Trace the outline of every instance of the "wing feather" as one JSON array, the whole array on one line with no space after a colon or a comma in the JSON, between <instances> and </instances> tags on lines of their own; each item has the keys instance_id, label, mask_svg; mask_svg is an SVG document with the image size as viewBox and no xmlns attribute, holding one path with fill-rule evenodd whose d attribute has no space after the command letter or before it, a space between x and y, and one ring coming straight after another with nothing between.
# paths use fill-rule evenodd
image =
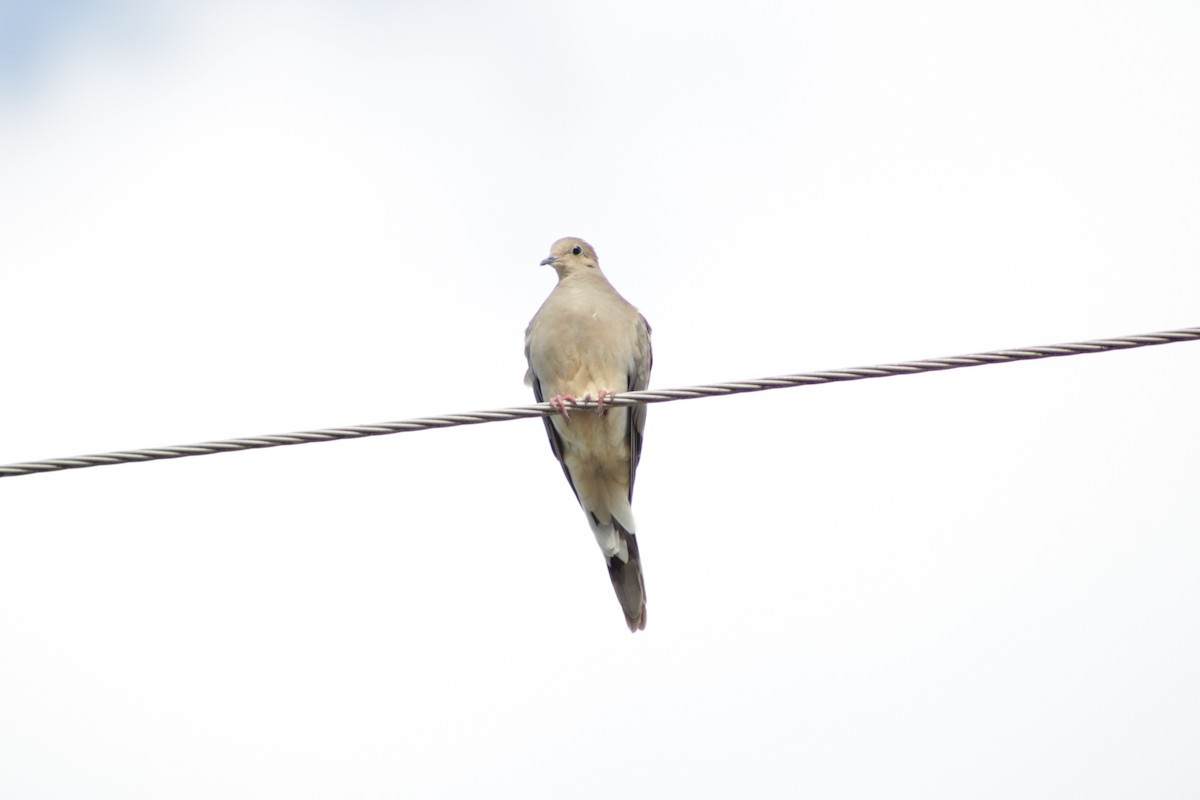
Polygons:
<instances>
[{"instance_id":1,"label":"wing feather","mask_svg":"<svg viewBox=\"0 0 1200 800\"><path fill-rule=\"evenodd\" d=\"M570 486L578 501L579 496L572 477L563 457L563 444L560 436L554 425L552 416L544 416L542 420L546 429L552 451L559 462ZM531 381L535 396L538 402L545 402L545 398L542 390L540 381L530 369Z\"/></svg>"},{"instance_id":2,"label":"wing feather","mask_svg":"<svg viewBox=\"0 0 1200 800\"><path fill-rule=\"evenodd\" d=\"M638 336L637 347L638 351L633 364L634 370L628 375L628 385L630 391L640 391L647 388L652 367L653 357L651 343L651 328L643 315L638 314ZM628 419L630 452L629 498L631 502L637 467L640 460L647 407L644 403L629 407Z\"/></svg>"}]
</instances>

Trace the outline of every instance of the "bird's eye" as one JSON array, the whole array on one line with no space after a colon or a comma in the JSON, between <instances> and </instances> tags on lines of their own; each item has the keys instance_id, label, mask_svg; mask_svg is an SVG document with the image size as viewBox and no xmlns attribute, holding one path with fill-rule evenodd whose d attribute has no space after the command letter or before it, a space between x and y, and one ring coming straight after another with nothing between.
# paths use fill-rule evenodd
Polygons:
<instances>
[{"instance_id":1,"label":"bird's eye","mask_svg":"<svg viewBox=\"0 0 1200 800\"><path fill-rule=\"evenodd\" d=\"M582 248L578 245L577 245L573 247L571 252L575 255L580 255L582 252Z\"/></svg>"}]
</instances>

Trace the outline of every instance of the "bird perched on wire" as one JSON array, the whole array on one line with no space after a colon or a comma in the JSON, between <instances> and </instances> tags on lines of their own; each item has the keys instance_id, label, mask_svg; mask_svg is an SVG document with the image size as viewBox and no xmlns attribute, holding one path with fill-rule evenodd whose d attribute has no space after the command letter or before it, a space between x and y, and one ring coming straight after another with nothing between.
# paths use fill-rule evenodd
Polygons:
<instances>
[{"instance_id":1,"label":"bird perched on wire","mask_svg":"<svg viewBox=\"0 0 1200 800\"><path fill-rule=\"evenodd\" d=\"M643 630L646 623L645 591L631 503L635 474L640 458L646 406L604 407L609 394L646 389L652 365L651 330L644 317L611 286L599 266L595 251L586 241L566 237L552 244L550 255L540 263L554 267L559 281L526 329L525 352L529 367L525 378L539 402L550 402L560 413L543 418L550 444L586 516L607 563L610 578L630 631ZM568 404L578 399L598 401L598 408L569 415Z\"/></svg>"}]
</instances>

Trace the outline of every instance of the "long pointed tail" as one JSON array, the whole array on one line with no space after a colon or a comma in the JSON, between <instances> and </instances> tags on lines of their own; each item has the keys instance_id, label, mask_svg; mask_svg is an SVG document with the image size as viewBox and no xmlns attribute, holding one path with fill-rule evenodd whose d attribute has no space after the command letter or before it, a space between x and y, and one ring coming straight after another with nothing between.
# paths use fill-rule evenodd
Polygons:
<instances>
[{"instance_id":1,"label":"long pointed tail","mask_svg":"<svg viewBox=\"0 0 1200 800\"><path fill-rule=\"evenodd\" d=\"M627 624L631 632L645 629L646 614L645 591L639 553L635 536L625 530L614 520L614 527L627 547L621 548L628 552L628 560L624 562L618 554L607 559L608 571L612 584L625 616Z\"/></svg>"}]
</instances>

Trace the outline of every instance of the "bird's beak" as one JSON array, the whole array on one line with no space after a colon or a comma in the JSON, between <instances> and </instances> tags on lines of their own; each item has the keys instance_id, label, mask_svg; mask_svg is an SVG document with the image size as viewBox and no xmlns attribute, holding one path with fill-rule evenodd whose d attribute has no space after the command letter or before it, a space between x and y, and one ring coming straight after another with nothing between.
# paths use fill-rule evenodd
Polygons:
<instances>
[{"instance_id":1,"label":"bird's beak","mask_svg":"<svg viewBox=\"0 0 1200 800\"><path fill-rule=\"evenodd\" d=\"M551 265L558 260L558 256L549 256L540 262L540 266Z\"/></svg>"}]
</instances>

